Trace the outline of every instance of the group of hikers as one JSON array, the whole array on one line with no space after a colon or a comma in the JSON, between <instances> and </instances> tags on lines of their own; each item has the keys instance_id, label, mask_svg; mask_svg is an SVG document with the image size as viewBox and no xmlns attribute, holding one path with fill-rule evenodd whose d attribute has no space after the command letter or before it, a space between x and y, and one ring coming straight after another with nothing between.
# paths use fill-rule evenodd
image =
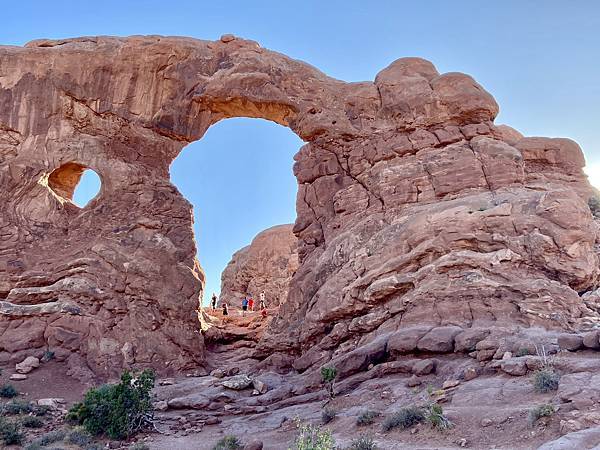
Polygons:
<instances>
[{"instance_id":1,"label":"group of hikers","mask_svg":"<svg viewBox=\"0 0 600 450\"><path fill-rule=\"evenodd\" d=\"M247 295L242 299L241 304L242 316L245 316L247 311L255 311L255 301L251 295ZM260 294L259 309L263 318L267 316L267 311L265 299L266 295L264 289ZM221 306L222 310L222 316L229 316L229 307L227 303L223 302ZM215 293L213 293L211 299L211 307L214 312L217 308L217 297Z\"/></svg>"}]
</instances>

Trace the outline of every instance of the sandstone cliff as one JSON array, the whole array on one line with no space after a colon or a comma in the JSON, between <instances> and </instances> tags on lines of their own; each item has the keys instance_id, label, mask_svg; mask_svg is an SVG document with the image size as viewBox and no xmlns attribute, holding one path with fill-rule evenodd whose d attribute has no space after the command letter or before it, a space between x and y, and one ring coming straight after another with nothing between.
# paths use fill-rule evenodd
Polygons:
<instances>
[{"instance_id":1,"label":"sandstone cliff","mask_svg":"<svg viewBox=\"0 0 600 450\"><path fill-rule=\"evenodd\" d=\"M195 312L203 287L203 275L195 256L191 206L169 181L169 165L187 143L201 138L210 125L229 117L261 117L289 127L306 142L297 155L294 171L299 183L295 226L300 264L290 284L290 295L262 338L255 356L261 358L276 353L299 356L305 369L382 339L411 325L477 327L536 326L578 330L597 322L599 313L587 307L580 295L598 285L598 230L587 204L592 192L583 173L584 159L580 148L571 140L521 136L516 131L493 124L499 108L492 96L466 74L439 74L432 64L419 58L401 58L380 72L373 81L346 83L328 77L313 67L260 47L254 42L227 36L216 42L151 36L123 38L99 37L33 42L24 47L0 47L0 362L51 348L62 358L81 360L99 374L114 373L124 366L153 366L168 373L203 363L203 343ZM83 169L92 167L103 179L100 194L82 210L69 199Z\"/></svg>"},{"instance_id":2,"label":"sandstone cliff","mask_svg":"<svg viewBox=\"0 0 600 450\"><path fill-rule=\"evenodd\" d=\"M268 229L258 234L253 240L251 244L235 253L222 275L220 301L239 307L241 301L245 295L252 295L256 301L256 307L258 307L259 295L264 289L268 308L284 303L287 296L291 279L298 267L297 239L292 231L293 225L280 225Z\"/></svg>"}]
</instances>

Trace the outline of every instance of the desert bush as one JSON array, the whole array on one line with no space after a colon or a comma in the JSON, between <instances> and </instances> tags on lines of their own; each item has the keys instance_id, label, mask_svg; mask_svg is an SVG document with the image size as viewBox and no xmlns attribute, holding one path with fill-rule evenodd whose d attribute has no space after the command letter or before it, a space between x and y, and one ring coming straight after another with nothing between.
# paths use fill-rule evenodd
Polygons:
<instances>
[{"instance_id":1,"label":"desert bush","mask_svg":"<svg viewBox=\"0 0 600 450\"><path fill-rule=\"evenodd\" d=\"M558 388L560 379L560 375L551 367L546 366L534 372L532 382L534 386L535 391L539 393L545 393L559 389Z\"/></svg>"},{"instance_id":2,"label":"desert bush","mask_svg":"<svg viewBox=\"0 0 600 450\"><path fill-rule=\"evenodd\" d=\"M64 440L66 436L66 432L63 430L57 430L45 434L31 444L38 444L43 447L47 446L54 443L59 442Z\"/></svg>"},{"instance_id":3,"label":"desert bush","mask_svg":"<svg viewBox=\"0 0 600 450\"><path fill-rule=\"evenodd\" d=\"M150 423L153 416L153 409L151 401L150 392L154 385L155 377L153 372L145 369L137 378L133 378L132 374L128 371L123 372L120 383L104 385L96 389L92 389L87 392L82 403L78 403L72 407L67 416L67 420L75 424L83 425L86 430L93 435L104 434L110 438L122 440L134 435Z\"/></svg>"},{"instance_id":4,"label":"desert bush","mask_svg":"<svg viewBox=\"0 0 600 450\"><path fill-rule=\"evenodd\" d=\"M47 362L55 358L55 353L54 351L46 350L43 355L41 359L42 362Z\"/></svg>"},{"instance_id":5,"label":"desert bush","mask_svg":"<svg viewBox=\"0 0 600 450\"><path fill-rule=\"evenodd\" d=\"M357 426L365 426L374 423L375 419L380 416L380 413L376 411L368 410L364 410L366 411L361 412L357 418L356 422Z\"/></svg>"},{"instance_id":6,"label":"desert bush","mask_svg":"<svg viewBox=\"0 0 600 450\"><path fill-rule=\"evenodd\" d=\"M295 440L293 450L336 450L336 445L335 440L329 430L314 425L297 423L298 429L298 434Z\"/></svg>"},{"instance_id":7,"label":"desert bush","mask_svg":"<svg viewBox=\"0 0 600 450\"><path fill-rule=\"evenodd\" d=\"M328 392L330 398L334 398L334 381L336 377L337 373L335 367L330 367L324 366L326 367L322 367L320 372L323 383L326 385Z\"/></svg>"},{"instance_id":8,"label":"desert bush","mask_svg":"<svg viewBox=\"0 0 600 450\"><path fill-rule=\"evenodd\" d=\"M45 416L51 409L49 406L45 405L33 405L32 410L33 414L39 417Z\"/></svg>"},{"instance_id":9,"label":"desert bush","mask_svg":"<svg viewBox=\"0 0 600 450\"><path fill-rule=\"evenodd\" d=\"M39 428L43 427L44 423L39 417L31 416L25 416L21 421L21 425L26 428Z\"/></svg>"},{"instance_id":10,"label":"desert bush","mask_svg":"<svg viewBox=\"0 0 600 450\"><path fill-rule=\"evenodd\" d=\"M12 415L26 414L33 411L33 407L29 402L20 400L13 400L3 405L1 409L3 414Z\"/></svg>"},{"instance_id":11,"label":"desert bush","mask_svg":"<svg viewBox=\"0 0 600 450\"><path fill-rule=\"evenodd\" d=\"M385 419L383 425L383 430L387 432L395 428L399 428L406 429L424 421L425 419L425 414L422 408L412 406L401 409Z\"/></svg>"},{"instance_id":12,"label":"desert bush","mask_svg":"<svg viewBox=\"0 0 600 450\"><path fill-rule=\"evenodd\" d=\"M243 444L237 437L232 435L228 435L221 439L217 443L213 448L213 450L234 450L243 449Z\"/></svg>"},{"instance_id":13,"label":"desert bush","mask_svg":"<svg viewBox=\"0 0 600 450\"><path fill-rule=\"evenodd\" d=\"M327 424L333 420L337 416L337 412L335 409L331 408L325 408L322 412L322 420L323 424Z\"/></svg>"},{"instance_id":14,"label":"desert bush","mask_svg":"<svg viewBox=\"0 0 600 450\"><path fill-rule=\"evenodd\" d=\"M368 435L360 435L359 437L351 441L350 445L346 450L377 450L377 447L372 437Z\"/></svg>"},{"instance_id":15,"label":"desert bush","mask_svg":"<svg viewBox=\"0 0 600 450\"><path fill-rule=\"evenodd\" d=\"M528 414L528 422L530 426L533 426L540 418L552 416L556 411L553 405L549 404L542 404L530 410Z\"/></svg>"},{"instance_id":16,"label":"desert bush","mask_svg":"<svg viewBox=\"0 0 600 450\"><path fill-rule=\"evenodd\" d=\"M425 418L428 423L434 428L441 430L445 430L451 428L453 425L448 418L444 415L442 406L437 404L431 404L427 409L425 414Z\"/></svg>"},{"instance_id":17,"label":"desert bush","mask_svg":"<svg viewBox=\"0 0 600 450\"><path fill-rule=\"evenodd\" d=\"M0 388L0 397L7 398L13 398L17 396L18 395L18 391L10 384L3 384Z\"/></svg>"},{"instance_id":18,"label":"desert bush","mask_svg":"<svg viewBox=\"0 0 600 450\"><path fill-rule=\"evenodd\" d=\"M80 446L80 447L84 447L88 445L92 442L93 438L90 433L85 430L85 429L81 427L77 427L69 432L67 439L68 443Z\"/></svg>"},{"instance_id":19,"label":"desert bush","mask_svg":"<svg viewBox=\"0 0 600 450\"><path fill-rule=\"evenodd\" d=\"M5 419L0 418L0 436L5 445L21 445L25 437L20 428L19 424L15 422L11 422Z\"/></svg>"},{"instance_id":20,"label":"desert bush","mask_svg":"<svg viewBox=\"0 0 600 450\"><path fill-rule=\"evenodd\" d=\"M530 355L533 353L527 348L519 348L516 353L516 356L519 357Z\"/></svg>"},{"instance_id":21,"label":"desert bush","mask_svg":"<svg viewBox=\"0 0 600 450\"><path fill-rule=\"evenodd\" d=\"M600 218L600 198L597 196L593 196L588 199L588 206L594 218Z\"/></svg>"}]
</instances>

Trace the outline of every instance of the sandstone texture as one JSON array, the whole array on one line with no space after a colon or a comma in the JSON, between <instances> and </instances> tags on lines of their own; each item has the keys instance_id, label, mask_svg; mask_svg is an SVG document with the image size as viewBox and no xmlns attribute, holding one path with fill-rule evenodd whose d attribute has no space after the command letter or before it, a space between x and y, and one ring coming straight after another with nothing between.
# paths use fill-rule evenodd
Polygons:
<instances>
[{"instance_id":1,"label":"sandstone texture","mask_svg":"<svg viewBox=\"0 0 600 450\"><path fill-rule=\"evenodd\" d=\"M102 37L33 41L22 48L0 46L0 361L18 362L49 348L75 368L87 365L95 374L112 375L124 367L153 366L162 373L177 372L204 363L204 343L196 314L205 281L195 253L191 206L169 181L169 165L187 143L200 139L211 124L230 117L258 117L289 127L306 142L295 157L294 173L298 181L297 218L292 231L298 239L299 266L290 282L289 295L254 349L254 357L285 365L292 354L299 370L315 369L329 361L339 362L346 375L374 366L381 371L408 370L380 363L388 357L388 342L394 342L394 352L450 352L467 347L480 362L502 356L507 350L491 335L460 336L468 330L533 326L572 333L588 330L598 323L600 303L597 291L599 228L587 204L593 192L582 170L585 163L580 147L568 139L523 136L508 127L493 124L499 108L492 96L466 74L439 74L430 62L416 58L400 58L378 73L374 81L347 83L328 77L313 67L260 47L257 43L228 35L216 42L154 36L122 38ZM85 168L96 170L102 181L100 194L81 210L71 202L72 191ZM416 328L407 342L390 337L409 328Z\"/></svg>"},{"instance_id":2,"label":"sandstone texture","mask_svg":"<svg viewBox=\"0 0 600 450\"><path fill-rule=\"evenodd\" d=\"M288 294L290 282L298 267L298 241L292 230L294 225L280 225L268 229L260 233L255 237L250 245L236 252L223 272L220 298L220 302L226 302L230 305L239 307L244 296L249 295L255 299L255 309L259 308L260 294L264 289L266 306L270 308L284 303Z\"/></svg>"}]
</instances>

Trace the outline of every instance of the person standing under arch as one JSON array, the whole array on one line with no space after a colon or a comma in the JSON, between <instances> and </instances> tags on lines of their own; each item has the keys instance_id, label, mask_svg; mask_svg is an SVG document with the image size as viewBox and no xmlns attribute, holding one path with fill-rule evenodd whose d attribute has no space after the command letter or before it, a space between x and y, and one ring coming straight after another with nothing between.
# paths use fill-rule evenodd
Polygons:
<instances>
[{"instance_id":1,"label":"person standing under arch","mask_svg":"<svg viewBox=\"0 0 600 450\"><path fill-rule=\"evenodd\" d=\"M212 311L214 311L216 310L217 302L217 297L215 293L213 292L211 300L211 307Z\"/></svg>"}]
</instances>

